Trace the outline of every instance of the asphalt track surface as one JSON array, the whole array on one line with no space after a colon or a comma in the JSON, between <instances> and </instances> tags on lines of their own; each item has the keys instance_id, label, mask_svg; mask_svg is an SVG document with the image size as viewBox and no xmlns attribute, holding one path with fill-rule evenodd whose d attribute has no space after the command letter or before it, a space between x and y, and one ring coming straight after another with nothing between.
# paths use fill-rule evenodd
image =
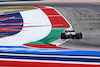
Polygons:
<instances>
[{"instance_id":1,"label":"asphalt track surface","mask_svg":"<svg viewBox=\"0 0 100 67\"><path fill-rule=\"evenodd\" d=\"M52 6L58 10L71 24L76 31L78 32L82 32L83 34L83 39L77 40L79 39L71 39L59 46L62 46L60 47L72 48L87 49L100 49L100 4L95 4L97 3L93 4L88 3L84 4L86 3L79 4L75 3L77 4L74 3L70 4L72 3L68 4L67 3L63 4L61 4L57 3L59 4L52 3L54 4L47 3L49 4L26 4L26 5L41 6ZM21 5L20 3L19 5Z\"/></svg>"},{"instance_id":2,"label":"asphalt track surface","mask_svg":"<svg viewBox=\"0 0 100 67\"><path fill-rule=\"evenodd\" d=\"M67 5L62 7L56 6L55 8L62 14L63 14L64 17L70 22L74 29L78 32L82 32L83 34L83 39L78 39L80 40L76 39L71 39L63 44L61 46L69 48L78 48L83 49L81 48L86 49L100 49L100 4L69 4L71 5Z\"/></svg>"}]
</instances>

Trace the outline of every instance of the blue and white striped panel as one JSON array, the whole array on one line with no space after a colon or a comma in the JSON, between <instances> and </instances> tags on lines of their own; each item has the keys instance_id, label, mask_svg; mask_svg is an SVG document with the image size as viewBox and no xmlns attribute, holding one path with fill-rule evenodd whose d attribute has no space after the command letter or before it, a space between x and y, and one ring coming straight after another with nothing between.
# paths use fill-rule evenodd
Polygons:
<instances>
[{"instance_id":1,"label":"blue and white striped panel","mask_svg":"<svg viewBox=\"0 0 100 67\"><path fill-rule=\"evenodd\" d=\"M23 26L23 20L20 14L21 13L12 13L14 14L10 14L0 15L0 38L10 36L18 33L22 30Z\"/></svg>"}]
</instances>

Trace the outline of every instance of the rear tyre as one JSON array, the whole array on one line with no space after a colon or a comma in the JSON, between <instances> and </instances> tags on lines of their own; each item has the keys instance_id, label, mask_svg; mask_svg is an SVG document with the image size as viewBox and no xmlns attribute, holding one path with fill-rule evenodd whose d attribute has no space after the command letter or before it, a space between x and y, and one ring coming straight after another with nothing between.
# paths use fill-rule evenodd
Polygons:
<instances>
[{"instance_id":1,"label":"rear tyre","mask_svg":"<svg viewBox=\"0 0 100 67\"><path fill-rule=\"evenodd\" d=\"M66 37L65 33L61 33L61 39L66 39Z\"/></svg>"},{"instance_id":2,"label":"rear tyre","mask_svg":"<svg viewBox=\"0 0 100 67\"><path fill-rule=\"evenodd\" d=\"M76 39L82 39L82 33L77 33L76 35Z\"/></svg>"}]
</instances>

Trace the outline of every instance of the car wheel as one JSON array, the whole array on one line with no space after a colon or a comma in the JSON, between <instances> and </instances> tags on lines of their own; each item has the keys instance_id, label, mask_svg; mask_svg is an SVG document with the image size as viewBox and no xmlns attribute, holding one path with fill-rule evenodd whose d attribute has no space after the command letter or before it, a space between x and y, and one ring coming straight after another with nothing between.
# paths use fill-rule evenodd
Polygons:
<instances>
[{"instance_id":1,"label":"car wheel","mask_svg":"<svg viewBox=\"0 0 100 67\"><path fill-rule=\"evenodd\" d=\"M61 39L66 39L66 37L65 33L61 33Z\"/></svg>"},{"instance_id":2,"label":"car wheel","mask_svg":"<svg viewBox=\"0 0 100 67\"><path fill-rule=\"evenodd\" d=\"M82 39L82 33L77 33L76 35L76 39Z\"/></svg>"},{"instance_id":3,"label":"car wheel","mask_svg":"<svg viewBox=\"0 0 100 67\"><path fill-rule=\"evenodd\" d=\"M79 33L79 38L82 39L82 33Z\"/></svg>"}]
</instances>

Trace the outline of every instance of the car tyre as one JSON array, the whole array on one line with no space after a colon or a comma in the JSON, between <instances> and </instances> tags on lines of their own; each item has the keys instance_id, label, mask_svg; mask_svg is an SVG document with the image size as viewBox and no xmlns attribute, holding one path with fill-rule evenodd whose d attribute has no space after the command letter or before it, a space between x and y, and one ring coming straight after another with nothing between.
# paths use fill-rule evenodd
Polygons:
<instances>
[{"instance_id":1,"label":"car tyre","mask_svg":"<svg viewBox=\"0 0 100 67\"><path fill-rule=\"evenodd\" d=\"M66 39L66 34L65 33L61 33L61 39Z\"/></svg>"},{"instance_id":2,"label":"car tyre","mask_svg":"<svg viewBox=\"0 0 100 67\"><path fill-rule=\"evenodd\" d=\"M82 33L77 33L76 35L76 39L82 39Z\"/></svg>"}]
</instances>

